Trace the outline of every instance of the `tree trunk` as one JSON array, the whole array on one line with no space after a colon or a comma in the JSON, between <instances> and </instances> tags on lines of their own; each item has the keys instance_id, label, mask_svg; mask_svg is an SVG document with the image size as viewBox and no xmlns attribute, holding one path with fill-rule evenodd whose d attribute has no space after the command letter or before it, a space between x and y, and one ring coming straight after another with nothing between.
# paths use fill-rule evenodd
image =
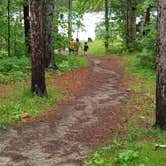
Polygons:
<instances>
[{"instance_id":1,"label":"tree trunk","mask_svg":"<svg viewBox=\"0 0 166 166\"><path fill-rule=\"evenodd\" d=\"M150 21L150 16L151 6L150 6L146 9L145 16L145 24L148 24Z\"/></svg>"},{"instance_id":2,"label":"tree trunk","mask_svg":"<svg viewBox=\"0 0 166 166\"><path fill-rule=\"evenodd\" d=\"M58 38L59 32L58 25L59 27L58 23L59 25L58 21L59 22L58 18L59 20L59 8L57 4L55 7L55 10L56 14L54 16L54 39L55 43L54 44L56 50L58 47L58 42L57 42L59 39L58 40L59 36Z\"/></svg>"},{"instance_id":3,"label":"tree trunk","mask_svg":"<svg viewBox=\"0 0 166 166\"><path fill-rule=\"evenodd\" d=\"M106 32L105 37L105 47L106 51L108 51L109 43L109 11L108 4L108 0L105 0L105 28Z\"/></svg>"},{"instance_id":4,"label":"tree trunk","mask_svg":"<svg viewBox=\"0 0 166 166\"><path fill-rule=\"evenodd\" d=\"M16 40L17 38L16 31L18 20L17 18L14 26L14 37L13 35L14 39L14 43L13 41L14 47L14 56L17 56L16 45L17 45Z\"/></svg>"},{"instance_id":5,"label":"tree trunk","mask_svg":"<svg viewBox=\"0 0 166 166\"><path fill-rule=\"evenodd\" d=\"M68 38L71 39L72 37L72 0L68 0L68 4L69 2L68 7L69 12L68 15Z\"/></svg>"},{"instance_id":6,"label":"tree trunk","mask_svg":"<svg viewBox=\"0 0 166 166\"><path fill-rule=\"evenodd\" d=\"M147 35L150 30L146 28L148 27L146 27L150 22L150 16L151 6L149 6L146 10L144 18L144 22L143 31L142 35L144 36Z\"/></svg>"},{"instance_id":7,"label":"tree trunk","mask_svg":"<svg viewBox=\"0 0 166 166\"><path fill-rule=\"evenodd\" d=\"M25 40L25 44L28 52L29 54L31 49L30 46L30 27L29 12L29 4L24 4L23 6L24 20L24 26Z\"/></svg>"},{"instance_id":8,"label":"tree trunk","mask_svg":"<svg viewBox=\"0 0 166 166\"><path fill-rule=\"evenodd\" d=\"M44 51L45 63L45 67L48 68L48 67L53 69L56 70L57 68L56 64L55 66L54 55L54 36L53 32L54 28L53 24L54 12L54 0L43 0L44 4Z\"/></svg>"},{"instance_id":9,"label":"tree trunk","mask_svg":"<svg viewBox=\"0 0 166 166\"><path fill-rule=\"evenodd\" d=\"M136 40L136 0L127 0L127 19L126 17L127 21L126 19L127 27L127 32L126 41L126 45L128 49L128 50L132 50L134 48Z\"/></svg>"},{"instance_id":10,"label":"tree trunk","mask_svg":"<svg viewBox=\"0 0 166 166\"><path fill-rule=\"evenodd\" d=\"M32 83L31 88L33 93L37 94L38 96L43 97L47 96L45 81L45 76L44 55L44 51L43 46L44 48L43 30L43 0L31 0L30 8L31 16L31 43L32 61Z\"/></svg>"},{"instance_id":11,"label":"tree trunk","mask_svg":"<svg viewBox=\"0 0 166 166\"><path fill-rule=\"evenodd\" d=\"M11 31L10 26L10 0L8 0L8 4L7 8L8 12L8 56L11 56L11 52L10 51L11 47L10 42L11 34L10 36Z\"/></svg>"},{"instance_id":12,"label":"tree trunk","mask_svg":"<svg viewBox=\"0 0 166 166\"><path fill-rule=\"evenodd\" d=\"M166 1L164 0L158 0L158 45L157 68L157 74L156 93L156 125L163 129L166 129Z\"/></svg>"}]
</instances>

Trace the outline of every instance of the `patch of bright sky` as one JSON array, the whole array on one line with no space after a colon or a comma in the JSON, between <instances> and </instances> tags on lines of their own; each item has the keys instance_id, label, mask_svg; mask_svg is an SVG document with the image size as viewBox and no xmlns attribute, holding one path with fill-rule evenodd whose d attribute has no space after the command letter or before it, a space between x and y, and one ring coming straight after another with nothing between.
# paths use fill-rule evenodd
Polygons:
<instances>
[{"instance_id":1,"label":"patch of bright sky","mask_svg":"<svg viewBox=\"0 0 166 166\"><path fill-rule=\"evenodd\" d=\"M78 34L78 38L81 40L87 41L88 37L92 38L94 41L95 37L95 29L97 24L103 21L104 17L104 12L91 12L93 13L88 13L84 14L83 19L83 23L85 27L84 26L84 30L80 30ZM77 31L75 31L73 35L74 40L76 37L77 39Z\"/></svg>"}]
</instances>

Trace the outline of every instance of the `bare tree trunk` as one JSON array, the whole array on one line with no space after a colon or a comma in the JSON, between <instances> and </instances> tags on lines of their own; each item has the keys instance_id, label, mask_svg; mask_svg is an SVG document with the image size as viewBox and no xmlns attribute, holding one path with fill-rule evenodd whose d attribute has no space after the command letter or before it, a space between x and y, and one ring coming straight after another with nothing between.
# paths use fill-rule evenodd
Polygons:
<instances>
[{"instance_id":1,"label":"bare tree trunk","mask_svg":"<svg viewBox=\"0 0 166 166\"><path fill-rule=\"evenodd\" d=\"M17 37L16 33L17 23L18 23L17 20L18 22L17 18L14 26L14 43L13 41L14 49L14 56L17 56L16 45L17 45L16 41Z\"/></svg>"},{"instance_id":2,"label":"bare tree trunk","mask_svg":"<svg viewBox=\"0 0 166 166\"><path fill-rule=\"evenodd\" d=\"M44 48L43 31L43 0L31 0L30 8L31 16L31 43L32 61L32 81L31 88L34 93L41 97L43 97L47 96L45 80L45 76L44 55L44 51L43 46Z\"/></svg>"},{"instance_id":3,"label":"bare tree trunk","mask_svg":"<svg viewBox=\"0 0 166 166\"><path fill-rule=\"evenodd\" d=\"M109 13L108 0L105 0L105 28L106 32L105 37L105 47L106 51L108 51L109 43Z\"/></svg>"},{"instance_id":4,"label":"bare tree trunk","mask_svg":"<svg viewBox=\"0 0 166 166\"><path fill-rule=\"evenodd\" d=\"M54 36L53 32L54 28L53 24L54 14L54 9L55 3L54 5L54 0L43 0L44 4L44 51L45 63L45 67L48 68L48 67L53 69L56 70L57 68L57 67L54 60Z\"/></svg>"},{"instance_id":5,"label":"bare tree trunk","mask_svg":"<svg viewBox=\"0 0 166 166\"><path fill-rule=\"evenodd\" d=\"M24 26L25 40L25 44L27 48L28 53L30 53L31 48L30 47L30 27L29 12L29 4L27 4L28 2L27 3L23 5L24 20Z\"/></svg>"},{"instance_id":6,"label":"bare tree trunk","mask_svg":"<svg viewBox=\"0 0 166 166\"><path fill-rule=\"evenodd\" d=\"M8 0L8 8L7 6L8 14L8 56L11 56L11 50L10 52L11 47L10 42L11 34L10 36L11 31L10 26L10 0Z\"/></svg>"},{"instance_id":7,"label":"bare tree trunk","mask_svg":"<svg viewBox=\"0 0 166 166\"><path fill-rule=\"evenodd\" d=\"M145 16L145 24L148 24L150 21L150 16L151 6L150 6L146 9Z\"/></svg>"},{"instance_id":8,"label":"bare tree trunk","mask_svg":"<svg viewBox=\"0 0 166 166\"><path fill-rule=\"evenodd\" d=\"M58 22L59 16L59 8L57 4L55 7L55 10L56 14L54 16L54 35L53 33L54 37L54 42L55 40L54 45L56 50L58 45L57 42L59 39L58 40L59 31L58 26L59 22L58 24L59 20Z\"/></svg>"},{"instance_id":9,"label":"bare tree trunk","mask_svg":"<svg viewBox=\"0 0 166 166\"><path fill-rule=\"evenodd\" d=\"M166 129L166 27L165 29L166 23L166 10L165 5L166 7L166 1L164 0L158 0L158 45L157 68L157 74L156 93L156 125L163 129Z\"/></svg>"},{"instance_id":10,"label":"bare tree trunk","mask_svg":"<svg viewBox=\"0 0 166 166\"><path fill-rule=\"evenodd\" d=\"M68 38L71 39L72 35L72 0L68 0L69 5L68 3L69 10L68 8L69 11L68 16Z\"/></svg>"},{"instance_id":11,"label":"bare tree trunk","mask_svg":"<svg viewBox=\"0 0 166 166\"><path fill-rule=\"evenodd\" d=\"M129 48L129 38L128 40L129 36L128 28L129 24L129 0L126 0L127 4L126 11L126 47Z\"/></svg>"},{"instance_id":12,"label":"bare tree trunk","mask_svg":"<svg viewBox=\"0 0 166 166\"><path fill-rule=\"evenodd\" d=\"M132 50L135 45L136 41L136 0L127 0L127 22L126 20L127 24L127 31L126 44L128 49L131 50Z\"/></svg>"},{"instance_id":13,"label":"bare tree trunk","mask_svg":"<svg viewBox=\"0 0 166 166\"><path fill-rule=\"evenodd\" d=\"M148 30L146 26L150 23L150 16L151 6L149 6L146 10L144 18L143 32L142 35L144 36L148 34L149 30L149 28Z\"/></svg>"}]
</instances>

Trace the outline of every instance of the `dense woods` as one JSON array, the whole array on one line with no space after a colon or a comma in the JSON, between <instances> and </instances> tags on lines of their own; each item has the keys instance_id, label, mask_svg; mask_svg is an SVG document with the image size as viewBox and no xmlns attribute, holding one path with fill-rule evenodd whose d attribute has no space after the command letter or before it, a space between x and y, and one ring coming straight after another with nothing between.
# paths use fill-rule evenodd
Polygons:
<instances>
[{"instance_id":1,"label":"dense woods","mask_svg":"<svg viewBox=\"0 0 166 166\"><path fill-rule=\"evenodd\" d=\"M7 1L1 1L1 13L0 17L1 31L0 38L1 42L0 47L1 57L22 57L29 56L28 53L32 53L32 57L37 56L37 52L40 51L38 57L32 59L33 64L37 65L37 70L42 70L43 63L45 68L51 67L56 70L57 68L56 62L54 59L54 50L66 47L68 47L68 42L71 38L74 31L77 31L77 28L82 26L81 21L83 13L88 12L105 10L105 18L96 28L96 38L104 40L106 51L113 52L111 51L123 52L124 50L133 51L139 51L138 56L140 60L140 66L155 69L156 65L155 62L156 48L156 37L157 31L155 30L157 18L156 2L153 0L150 1L134 0L113 1L101 0L96 3L96 1L88 1L84 2L77 0L59 1L50 0L52 1L41 1L42 12L40 15L36 13L38 18L41 15L40 21L42 22L37 25L42 25L41 30L39 30L40 26L33 30L33 18L37 17L33 15L33 9L30 17L29 6L32 10L31 3L19 0L14 2L9 0ZM65 29L66 27L66 33L59 33L58 27ZM41 72L43 83L39 82L45 87L43 70ZM32 80L38 76L32 72ZM32 88L34 92L34 86L39 86L32 82ZM36 70L32 64L32 71ZM67 21L65 16L66 12L68 16ZM30 42L30 33L31 31L31 45ZM30 21L32 25L30 30ZM41 58L41 62L37 62ZM35 20L35 25L38 23ZM41 64L40 69L38 64ZM112 43L113 40L115 44Z\"/></svg>"},{"instance_id":2,"label":"dense woods","mask_svg":"<svg viewBox=\"0 0 166 166\"><path fill-rule=\"evenodd\" d=\"M144 154L150 152L149 158L154 159L151 145L159 141L161 145L156 144L156 148L165 146L166 142L165 138L166 120L166 21L166 0L160 0L67 0L0 0L0 101L3 100L0 104L0 127L4 128L18 121L23 121L32 116L37 116L48 110L55 110L55 103L75 95L74 100L81 94L80 99L84 95L85 106L77 103L70 110L80 111L82 107L86 107L85 112L91 110L89 117L86 117L87 121L92 119L92 111L99 115L96 119L108 120L112 116L113 120L117 118L116 132L111 128L112 120L110 123L111 133L119 139L113 141L108 152L106 147L101 149L84 162L84 166L108 166L105 164L124 166L144 165L143 161L147 164L154 166L162 166L162 162L166 159L161 158L161 164L155 165L158 161L151 162L147 160L137 152ZM114 113L105 118L105 110L99 109L97 105L103 104L103 108L107 107L106 100L116 105L114 111L121 110L121 106L116 106L121 102L125 113L122 113L122 124L118 121L120 117L117 114L114 119ZM114 94L119 97L116 102L113 96L107 94L101 95L93 99L87 99L86 93L82 94L82 91L87 87L96 93L105 86L110 90L110 94ZM86 30L94 27L95 39L91 33L86 36L81 36ZM107 131L103 126L108 125L108 122L103 121L100 129L103 133ZM98 13L101 19L93 26L92 17L97 20ZM78 115L72 116L71 121L79 121ZM143 145L138 143L138 140L148 141ZM94 132L101 132L95 128L99 124L94 124ZM121 78L125 78L119 84L115 85ZM155 156L162 156L156 150ZM97 72L102 76L98 77L93 72ZM102 142L106 136L103 134ZM120 139L125 136L125 141ZM98 111L102 111L100 117ZM67 119L64 125L71 119ZM92 88L93 83L97 84ZM93 134L86 138L93 137ZM108 79L104 81L104 76ZM110 109L114 108L111 104ZM110 79L107 78L110 73ZM68 109L69 105L64 108ZM66 131L62 126L62 130ZM122 151L118 150L122 147ZM106 93L106 90L101 93ZM92 105L87 105L92 102Z\"/></svg>"},{"instance_id":3,"label":"dense woods","mask_svg":"<svg viewBox=\"0 0 166 166\"><path fill-rule=\"evenodd\" d=\"M70 1L55 1L43 1L44 5L43 5L46 17L44 17L45 22L50 24L45 31L53 26L52 31L56 34L55 28L56 24L58 24L67 30L67 34L62 34L66 36L62 36L60 33L54 36L60 35L62 38L66 37L71 36L72 32L76 30L75 25L80 27L81 21L77 18L81 18L83 13L88 12L105 10L105 21L101 19L101 25L96 27L101 28L103 23L105 24L105 29L102 30L105 31L105 42L107 47L109 41L115 39L124 41L122 43L124 43L124 47L129 50L135 49L148 49L146 45L150 36L153 40L155 38L155 34L150 32L155 30L156 24L156 2L152 0L151 1L133 0L114 1L114 0L110 2L101 0L96 3L95 1L91 1L83 2L78 0ZM1 52L5 54L10 51L12 55L20 48L23 52L24 42L23 37L28 41L29 29L30 28L29 23L30 19L29 14L29 6L28 1L23 1L19 0L14 2L6 1L1 1L1 23L2 27L1 36L2 43L1 44L1 48L8 49ZM68 12L68 19L63 15ZM58 22L56 22L56 15L58 15ZM97 37L103 37L99 34L96 34ZM27 49L29 50L28 42L25 42L28 48ZM64 27L65 22L69 25ZM52 22L54 18L54 25ZM154 43L152 42L147 44ZM108 25L111 24L111 26ZM25 32L25 34L22 33Z\"/></svg>"},{"instance_id":4,"label":"dense woods","mask_svg":"<svg viewBox=\"0 0 166 166\"><path fill-rule=\"evenodd\" d=\"M1 1L1 18L0 22L1 26L1 32L0 36L1 40L0 49L2 58L8 56L12 56L20 57L29 56L30 50L31 50L34 57L39 49L35 40L33 43L33 39L41 41L44 39L43 44L39 43L39 46L43 46L38 58L43 54L44 58L43 62L45 67L51 67L54 69L58 69L54 57L54 49L67 47L68 40L72 37L73 30L75 32L74 26L81 27L81 20L83 13L87 12L105 10L105 18L96 28L96 38L104 40L106 50L111 52L116 49L121 52L121 51L126 50L130 51L139 50L139 58L142 66L145 67L155 68L156 42L155 43L157 30L155 33L156 21L157 21L156 16L156 2L152 0L151 1L133 0L113 1L101 0L96 3L96 1L90 1L83 2L78 0L60 1L43 1L42 4L41 24L43 24L40 33L42 33L42 40L38 36L32 37L37 31L39 33L38 26L35 33L33 31L33 24L31 28L31 39L32 43L30 44L30 21L33 22L33 15L29 16L29 2L20 0L13 2L9 0L7 1ZM67 34L60 34L56 27L60 27L65 28L65 24L67 24L66 29ZM63 16L67 12L68 20ZM118 47L111 42L119 43ZM33 50L34 45L37 50L34 51ZM54 36L55 38L58 41L54 41ZM102 28L103 24L105 28ZM30 49L30 45L33 47Z\"/></svg>"}]
</instances>

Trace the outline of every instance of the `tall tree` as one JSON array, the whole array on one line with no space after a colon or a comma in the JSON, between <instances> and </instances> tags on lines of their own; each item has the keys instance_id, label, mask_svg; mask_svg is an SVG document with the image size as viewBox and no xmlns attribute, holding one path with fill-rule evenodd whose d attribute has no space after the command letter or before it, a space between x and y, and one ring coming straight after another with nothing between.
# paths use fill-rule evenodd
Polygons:
<instances>
[{"instance_id":1,"label":"tall tree","mask_svg":"<svg viewBox=\"0 0 166 166\"><path fill-rule=\"evenodd\" d=\"M166 10L165 5L166 7L166 1L164 0L158 0L158 45L157 66L157 81L156 86L157 84L156 91L156 125L163 129L166 129L166 26Z\"/></svg>"},{"instance_id":2,"label":"tall tree","mask_svg":"<svg viewBox=\"0 0 166 166\"><path fill-rule=\"evenodd\" d=\"M105 0L105 32L106 30L105 35L105 46L107 52L109 45L109 9L108 0Z\"/></svg>"},{"instance_id":3,"label":"tall tree","mask_svg":"<svg viewBox=\"0 0 166 166\"><path fill-rule=\"evenodd\" d=\"M68 38L71 38L72 36L72 0L68 0L68 12L69 10L68 15Z\"/></svg>"},{"instance_id":4,"label":"tall tree","mask_svg":"<svg viewBox=\"0 0 166 166\"><path fill-rule=\"evenodd\" d=\"M150 30L150 29L146 27L150 24L150 19L151 5L150 5L146 8L146 12L145 10L143 21L141 22L142 26L141 29L142 27L141 31L141 35L143 36L146 36Z\"/></svg>"},{"instance_id":5,"label":"tall tree","mask_svg":"<svg viewBox=\"0 0 166 166\"><path fill-rule=\"evenodd\" d=\"M151 6L150 6L146 9L145 16L145 24L148 24L150 21L150 16Z\"/></svg>"},{"instance_id":6,"label":"tall tree","mask_svg":"<svg viewBox=\"0 0 166 166\"><path fill-rule=\"evenodd\" d=\"M33 92L39 96L43 97L47 96L46 86L45 81L45 75L44 56L44 49L43 28L44 27L43 24L43 0L31 0L30 6L31 18L31 43L32 61L32 80L31 86L32 92Z\"/></svg>"},{"instance_id":7,"label":"tall tree","mask_svg":"<svg viewBox=\"0 0 166 166\"><path fill-rule=\"evenodd\" d=\"M28 53L30 53L30 26L29 11L29 2L27 1L25 2L24 2L23 6L24 20L24 28L25 38L25 42L27 49Z\"/></svg>"},{"instance_id":8,"label":"tall tree","mask_svg":"<svg viewBox=\"0 0 166 166\"><path fill-rule=\"evenodd\" d=\"M57 68L57 67L54 60L54 34L53 32L54 28L53 24L54 16L54 7L55 5L54 0L43 0L43 5L44 9L43 7L44 17L44 51L45 63L45 67L48 68L48 67L53 69L56 70Z\"/></svg>"},{"instance_id":9,"label":"tall tree","mask_svg":"<svg viewBox=\"0 0 166 166\"><path fill-rule=\"evenodd\" d=\"M127 0L127 16L126 20L127 18L126 22L127 24L126 29L127 27L126 33L127 31L126 36L126 45L129 50L130 50L134 47L136 38L136 0Z\"/></svg>"},{"instance_id":10,"label":"tall tree","mask_svg":"<svg viewBox=\"0 0 166 166\"><path fill-rule=\"evenodd\" d=\"M11 34L10 23L10 6L11 2L12 1L8 0L8 4L7 8L8 12L8 56L12 55L11 54L10 49L11 49L10 40L11 36L10 32Z\"/></svg>"}]
</instances>

